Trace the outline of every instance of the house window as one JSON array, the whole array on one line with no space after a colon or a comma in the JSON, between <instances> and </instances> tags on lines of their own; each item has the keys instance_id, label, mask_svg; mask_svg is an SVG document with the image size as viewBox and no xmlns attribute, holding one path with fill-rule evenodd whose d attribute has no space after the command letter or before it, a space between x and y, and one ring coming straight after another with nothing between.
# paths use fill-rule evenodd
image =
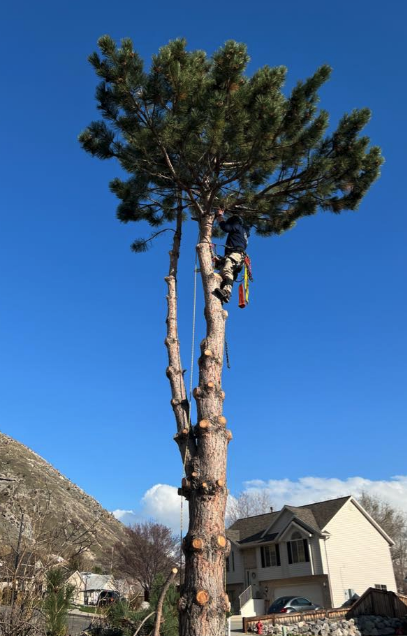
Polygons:
<instances>
[{"instance_id":1,"label":"house window","mask_svg":"<svg viewBox=\"0 0 407 636\"><path fill-rule=\"evenodd\" d=\"M230 555L231 556L226 557L226 572L233 572L235 571L235 567L234 552L232 551Z\"/></svg>"},{"instance_id":2,"label":"house window","mask_svg":"<svg viewBox=\"0 0 407 636\"><path fill-rule=\"evenodd\" d=\"M274 566L280 566L281 562L280 561L280 553L278 544L272 544L274 545L261 546L261 564L262 568Z\"/></svg>"},{"instance_id":3,"label":"house window","mask_svg":"<svg viewBox=\"0 0 407 636\"><path fill-rule=\"evenodd\" d=\"M379 584L375 584L375 588L378 589L382 590L387 591L387 585Z\"/></svg>"},{"instance_id":4,"label":"house window","mask_svg":"<svg viewBox=\"0 0 407 636\"><path fill-rule=\"evenodd\" d=\"M306 562L310 562L309 554L309 550L308 543L307 539L301 538L300 532L294 532L291 536L291 540L287 544L288 558L289 564Z\"/></svg>"}]
</instances>

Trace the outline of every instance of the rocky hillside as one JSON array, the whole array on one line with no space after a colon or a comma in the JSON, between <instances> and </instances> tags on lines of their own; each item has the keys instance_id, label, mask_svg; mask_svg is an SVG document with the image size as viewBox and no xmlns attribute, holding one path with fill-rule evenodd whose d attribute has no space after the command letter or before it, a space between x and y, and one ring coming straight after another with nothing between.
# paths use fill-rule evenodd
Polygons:
<instances>
[{"instance_id":1,"label":"rocky hillside","mask_svg":"<svg viewBox=\"0 0 407 636\"><path fill-rule=\"evenodd\" d=\"M94 499L73 483L32 450L8 436L0 433L0 545L4 552L8 546L16 546L21 525L23 541L41 544L41 549L66 558L84 550L85 555L89 562L104 565L111 564L113 546L125 538L125 527L107 511Z\"/></svg>"}]
</instances>

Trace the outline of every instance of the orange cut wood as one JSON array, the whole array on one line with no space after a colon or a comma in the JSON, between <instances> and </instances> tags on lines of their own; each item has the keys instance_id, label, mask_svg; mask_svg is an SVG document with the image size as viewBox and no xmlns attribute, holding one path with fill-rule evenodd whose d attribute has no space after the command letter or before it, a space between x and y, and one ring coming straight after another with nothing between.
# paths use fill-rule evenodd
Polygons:
<instances>
[{"instance_id":1,"label":"orange cut wood","mask_svg":"<svg viewBox=\"0 0 407 636\"><path fill-rule=\"evenodd\" d=\"M196 595L196 600L199 605L205 605L209 600L209 593L205 590L199 590Z\"/></svg>"},{"instance_id":2,"label":"orange cut wood","mask_svg":"<svg viewBox=\"0 0 407 636\"><path fill-rule=\"evenodd\" d=\"M207 357L212 357L213 355L212 351L209 349L205 349L204 351L204 355Z\"/></svg>"},{"instance_id":3,"label":"orange cut wood","mask_svg":"<svg viewBox=\"0 0 407 636\"><path fill-rule=\"evenodd\" d=\"M198 550L202 550L203 546L203 540L200 538L194 538L192 541L192 545L193 549Z\"/></svg>"},{"instance_id":4,"label":"orange cut wood","mask_svg":"<svg viewBox=\"0 0 407 636\"><path fill-rule=\"evenodd\" d=\"M221 426L225 426L227 422L227 421L226 417L222 416L219 416L218 418L218 422Z\"/></svg>"},{"instance_id":5,"label":"orange cut wood","mask_svg":"<svg viewBox=\"0 0 407 636\"><path fill-rule=\"evenodd\" d=\"M217 538L217 542L218 544L221 548L225 548L227 543L227 540L225 536L224 535L220 535Z\"/></svg>"},{"instance_id":6,"label":"orange cut wood","mask_svg":"<svg viewBox=\"0 0 407 636\"><path fill-rule=\"evenodd\" d=\"M204 419L199 422L199 428L204 429L209 429L211 425L210 421Z\"/></svg>"}]
</instances>

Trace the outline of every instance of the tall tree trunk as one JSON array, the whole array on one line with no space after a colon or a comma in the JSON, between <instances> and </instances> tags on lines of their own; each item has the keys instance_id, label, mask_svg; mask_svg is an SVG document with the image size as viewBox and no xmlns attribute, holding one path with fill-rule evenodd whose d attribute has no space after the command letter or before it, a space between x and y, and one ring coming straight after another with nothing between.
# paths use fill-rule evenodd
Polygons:
<instances>
[{"instance_id":1,"label":"tall tree trunk","mask_svg":"<svg viewBox=\"0 0 407 636\"><path fill-rule=\"evenodd\" d=\"M226 480L226 465L227 447L231 434L225 429L226 421L223 415L224 394L221 387L226 312L217 298L213 295L213 291L219 284L220 276L213 271L211 247L213 218L209 215L201 218L200 241L197 247L205 302L206 337L201 344L201 354L199 360L199 385L194 391L197 408L198 422L192 432L195 443L194 455L188 458L186 465L186 477L179 492L189 500L189 529L183 543L185 558L185 579L180 601L180 636L218 636L223 633L225 626L225 613L229 608L229 602L224 587L225 557L230 547L225 535L225 511L227 495Z\"/></svg>"},{"instance_id":2,"label":"tall tree trunk","mask_svg":"<svg viewBox=\"0 0 407 636\"><path fill-rule=\"evenodd\" d=\"M182 546L185 556L185 578L179 603L180 617L180 636L218 636L223 633L225 626L225 613L229 608L229 602L224 586L225 558L231 546L225 537L225 512L227 495L226 480L227 446L232 434L226 428L226 419L223 415L224 392L221 387L221 378L223 362L226 312L213 292L222 278L213 271L211 246L213 218L210 214L200 217L200 239L197 248L205 302L206 337L201 343L201 354L199 360L199 384L194 391L197 408L198 423L191 429L187 397L180 355L177 320L177 272L181 237L182 209L180 204L172 249L170 253L170 269L166 280L168 287L167 303L168 309L166 343L169 362L166 373L170 381L172 397L171 401L177 425L176 441L179 447L186 475L178 492L189 501L189 527Z\"/></svg>"}]
</instances>

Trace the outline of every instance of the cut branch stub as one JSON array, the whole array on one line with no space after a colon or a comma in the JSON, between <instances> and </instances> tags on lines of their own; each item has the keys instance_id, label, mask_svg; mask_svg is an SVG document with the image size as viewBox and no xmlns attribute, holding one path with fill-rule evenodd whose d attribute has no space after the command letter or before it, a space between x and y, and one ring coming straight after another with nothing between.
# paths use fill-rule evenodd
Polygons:
<instances>
[{"instance_id":1,"label":"cut branch stub","mask_svg":"<svg viewBox=\"0 0 407 636\"><path fill-rule=\"evenodd\" d=\"M219 425L222 426L226 426L227 421L226 417L225 417L221 415L217 419Z\"/></svg>"},{"instance_id":2,"label":"cut branch stub","mask_svg":"<svg viewBox=\"0 0 407 636\"><path fill-rule=\"evenodd\" d=\"M190 475L192 479L195 479L199 477L197 476L199 476L197 471L195 471L191 472L191 475Z\"/></svg>"},{"instance_id":3,"label":"cut branch stub","mask_svg":"<svg viewBox=\"0 0 407 636\"><path fill-rule=\"evenodd\" d=\"M182 478L182 489L185 490L189 490L191 487L191 483L188 479L184 478Z\"/></svg>"},{"instance_id":4,"label":"cut branch stub","mask_svg":"<svg viewBox=\"0 0 407 636\"><path fill-rule=\"evenodd\" d=\"M222 609L227 612L228 611L230 611L230 606L231 606L228 594L224 593L222 599L222 605L223 605Z\"/></svg>"},{"instance_id":5,"label":"cut branch stub","mask_svg":"<svg viewBox=\"0 0 407 636\"><path fill-rule=\"evenodd\" d=\"M202 606L208 603L210 596L209 598L209 593L205 590L199 590L196 594L195 598L197 603Z\"/></svg>"},{"instance_id":6,"label":"cut branch stub","mask_svg":"<svg viewBox=\"0 0 407 636\"><path fill-rule=\"evenodd\" d=\"M227 429L229 430L226 430L226 435L227 439L229 442L233 439L233 435L231 430Z\"/></svg>"},{"instance_id":7,"label":"cut branch stub","mask_svg":"<svg viewBox=\"0 0 407 636\"><path fill-rule=\"evenodd\" d=\"M225 395L226 395L224 391L222 390L220 393L220 395L223 400L225 399Z\"/></svg>"},{"instance_id":8,"label":"cut branch stub","mask_svg":"<svg viewBox=\"0 0 407 636\"><path fill-rule=\"evenodd\" d=\"M208 430L211 428L211 422L208 420L204 419L200 421L198 425L199 429L203 431Z\"/></svg>"},{"instance_id":9,"label":"cut branch stub","mask_svg":"<svg viewBox=\"0 0 407 636\"><path fill-rule=\"evenodd\" d=\"M228 315L228 311L227 310L223 310L222 313L223 318L226 319L227 319Z\"/></svg>"},{"instance_id":10,"label":"cut branch stub","mask_svg":"<svg viewBox=\"0 0 407 636\"><path fill-rule=\"evenodd\" d=\"M219 478L216 482L216 483L219 488L223 488L225 484L225 480L221 478Z\"/></svg>"},{"instance_id":11,"label":"cut branch stub","mask_svg":"<svg viewBox=\"0 0 407 636\"><path fill-rule=\"evenodd\" d=\"M227 545L227 538L223 535L218 535L217 538L217 543L220 548L225 549Z\"/></svg>"},{"instance_id":12,"label":"cut branch stub","mask_svg":"<svg viewBox=\"0 0 407 636\"><path fill-rule=\"evenodd\" d=\"M191 548L192 546L193 550L200 551L202 550L204 546L204 542L202 538L196 537L192 540L191 544Z\"/></svg>"},{"instance_id":13,"label":"cut branch stub","mask_svg":"<svg viewBox=\"0 0 407 636\"><path fill-rule=\"evenodd\" d=\"M213 352L209 349L205 349L203 353L204 356L209 358L212 357L213 357Z\"/></svg>"},{"instance_id":14,"label":"cut branch stub","mask_svg":"<svg viewBox=\"0 0 407 636\"><path fill-rule=\"evenodd\" d=\"M213 381L208 381L206 385L206 389L209 391L212 391L215 387L215 385Z\"/></svg>"},{"instance_id":15,"label":"cut branch stub","mask_svg":"<svg viewBox=\"0 0 407 636\"><path fill-rule=\"evenodd\" d=\"M194 398L197 398L201 396L202 395L202 391L200 387L196 387L195 389L194 387L193 394Z\"/></svg>"}]
</instances>

